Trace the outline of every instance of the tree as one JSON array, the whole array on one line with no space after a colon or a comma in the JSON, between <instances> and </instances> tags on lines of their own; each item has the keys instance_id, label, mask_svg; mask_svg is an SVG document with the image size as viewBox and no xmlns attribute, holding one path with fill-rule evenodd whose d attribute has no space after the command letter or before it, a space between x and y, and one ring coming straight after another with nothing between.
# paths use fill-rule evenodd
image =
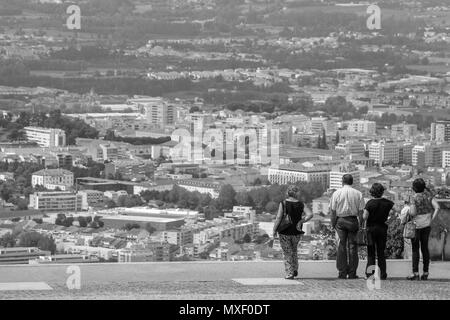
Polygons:
<instances>
[{"instance_id":1,"label":"tree","mask_svg":"<svg viewBox=\"0 0 450 320\"><path fill-rule=\"evenodd\" d=\"M393 215L388 219L387 223L388 225L387 238L385 254L388 258L393 259L402 259L404 247L403 228L399 219Z\"/></svg>"},{"instance_id":2,"label":"tree","mask_svg":"<svg viewBox=\"0 0 450 320\"><path fill-rule=\"evenodd\" d=\"M268 190L264 187L256 189L252 189L249 193L256 208L262 211L265 207L265 206L271 199Z\"/></svg>"},{"instance_id":3,"label":"tree","mask_svg":"<svg viewBox=\"0 0 450 320\"><path fill-rule=\"evenodd\" d=\"M321 143L322 149L328 149L327 141L326 136L326 132L324 128L322 131L322 141Z\"/></svg>"},{"instance_id":4,"label":"tree","mask_svg":"<svg viewBox=\"0 0 450 320\"><path fill-rule=\"evenodd\" d=\"M318 149L322 149L322 145L323 141L321 136L319 134L316 147Z\"/></svg>"},{"instance_id":5,"label":"tree","mask_svg":"<svg viewBox=\"0 0 450 320\"><path fill-rule=\"evenodd\" d=\"M78 216L78 220L77 218L80 227L87 227L88 223L86 217L80 216L79 218Z\"/></svg>"},{"instance_id":6,"label":"tree","mask_svg":"<svg viewBox=\"0 0 450 320\"><path fill-rule=\"evenodd\" d=\"M108 209L109 207L109 209L117 207L116 203L113 201L114 200L108 199L105 204Z\"/></svg>"},{"instance_id":7,"label":"tree","mask_svg":"<svg viewBox=\"0 0 450 320\"><path fill-rule=\"evenodd\" d=\"M243 238L244 243L250 243L251 241L252 240L250 235L249 234L245 234L245 236Z\"/></svg>"},{"instance_id":8,"label":"tree","mask_svg":"<svg viewBox=\"0 0 450 320\"><path fill-rule=\"evenodd\" d=\"M128 223L122 228L125 230L129 231L133 229L139 229L140 227L140 225L136 223Z\"/></svg>"},{"instance_id":9,"label":"tree","mask_svg":"<svg viewBox=\"0 0 450 320\"><path fill-rule=\"evenodd\" d=\"M41 235L40 233L32 231L33 232L25 232L20 235L19 240L19 246L22 247L36 247L42 250L51 252L51 254L54 254L56 250L56 244L53 238L45 235Z\"/></svg>"},{"instance_id":10,"label":"tree","mask_svg":"<svg viewBox=\"0 0 450 320\"><path fill-rule=\"evenodd\" d=\"M16 205L18 210L27 210L28 208L28 201L25 199L19 198L17 201Z\"/></svg>"},{"instance_id":11,"label":"tree","mask_svg":"<svg viewBox=\"0 0 450 320\"><path fill-rule=\"evenodd\" d=\"M237 205L242 206L252 206L254 205L253 201L248 192L240 192L236 194L235 199Z\"/></svg>"},{"instance_id":12,"label":"tree","mask_svg":"<svg viewBox=\"0 0 450 320\"><path fill-rule=\"evenodd\" d=\"M234 189L231 185L227 184L222 186L219 192L218 200L219 208L227 210L231 210L233 207L235 203L235 199L236 193Z\"/></svg>"},{"instance_id":13,"label":"tree","mask_svg":"<svg viewBox=\"0 0 450 320\"><path fill-rule=\"evenodd\" d=\"M154 233L156 230L157 232L156 228L155 228L149 223L148 222L145 226L145 230L149 232L150 235Z\"/></svg>"},{"instance_id":14,"label":"tree","mask_svg":"<svg viewBox=\"0 0 450 320\"><path fill-rule=\"evenodd\" d=\"M278 203L271 201L266 204L265 208L267 212L273 213L277 211L279 206Z\"/></svg>"},{"instance_id":15,"label":"tree","mask_svg":"<svg viewBox=\"0 0 450 320\"><path fill-rule=\"evenodd\" d=\"M4 248L13 247L16 245L16 240L14 236L10 233L8 233L4 235L0 238L0 247L6 247Z\"/></svg>"}]
</instances>

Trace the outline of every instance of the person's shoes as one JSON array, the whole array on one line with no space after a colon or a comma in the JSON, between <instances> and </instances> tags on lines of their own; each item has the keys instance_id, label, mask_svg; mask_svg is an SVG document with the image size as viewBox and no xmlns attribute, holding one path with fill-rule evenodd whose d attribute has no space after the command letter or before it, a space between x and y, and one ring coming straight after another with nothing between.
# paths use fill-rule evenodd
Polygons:
<instances>
[{"instance_id":1,"label":"person's shoes","mask_svg":"<svg viewBox=\"0 0 450 320\"><path fill-rule=\"evenodd\" d=\"M338 275L338 279L347 279L347 276L345 275Z\"/></svg>"},{"instance_id":2,"label":"person's shoes","mask_svg":"<svg viewBox=\"0 0 450 320\"><path fill-rule=\"evenodd\" d=\"M351 275L351 277L349 274L348 279L359 279L359 276L355 275Z\"/></svg>"},{"instance_id":3,"label":"person's shoes","mask_svg":"<svg viewBox=\"0 0 450 320\"><path fill-rule=\"evenodd\" d=\"M420 280L420 278L418 272L416 275L415 273L407 277L407 280Z\"/></svg>"},{"instance_id":4,"label":"person's shoes","mask_svg":"<svg viewBox=\"0 0 450 320\"><path fill-rule=\"evenodd\" d=\"M424 273L421 277L420 279L423 280L428 280L428 276L429 274L428 273Z\"/></svg>"},{"instance_id":5,"label":"person's shoes","mask_svg":"<svg viewBox=\"0 0 450 320\"><path fill-rule=\"evenodd\" d=\"M289 275L284 278L288 280L293 280L294 279L294 275Z\"/></svg>"},{"instance_id":6,"label":"person's shoes","mask_svg":"<svg viewBox=\"0 0 450 320\"><path fill-rule=\"evenodd\" d=\"M383 275L379 278L382 280L387 280L387 275Z\"/></svg>"},{"instance_id":7,"label":"person's shoes","mask_svg":"<svg viewBox=\"0 0 450 320\"><path fill-rule=\"evenodd\" d=\"M298 275L298 271L294 271L293 274L294 277L297 277Z\"/></svg>"}]
</instances>

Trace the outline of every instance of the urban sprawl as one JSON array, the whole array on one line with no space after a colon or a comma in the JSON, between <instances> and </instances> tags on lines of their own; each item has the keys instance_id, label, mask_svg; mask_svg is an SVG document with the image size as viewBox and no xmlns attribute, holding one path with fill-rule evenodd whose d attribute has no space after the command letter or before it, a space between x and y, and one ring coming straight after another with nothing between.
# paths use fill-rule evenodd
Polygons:
<instances>
[{"instance_id":1,"label":"urban sprawl","mask_svg":"<svg viewBox=\"0 0 450 320\"><path fill-rule=\"evenodd\" d=\"M282 259L279 240L271 238L275 216L289 184L299 185L299 199L312 209L314 218L303 225L304 235L299 245L301 259L336 260L336 236L330 225L329 201L333 192L342 186L342 175L352 174L355 186L368 201L370 186L377 181L386 187L385 197L395 202L395 214L389 218L387 256L392 259L408 258L410 250L404 241L398 215L412 194L412 180L421 176L437 194L443 209L450 203L450 41L449 6L435 6L432 1L379 1L382 15L381 30L367 30L366 2L348 4L342 1L286 0L271 1L237 0L70 1L81 6L81 31L64 29L66 1L7 1L0 8L0 264L222 260L226 261ZM440 215L430 241L432 258L442 258L442 232L447 236L448 215ZM366 252L361 246L359 255L364 259Z\"/></svg>"}]
</instances>

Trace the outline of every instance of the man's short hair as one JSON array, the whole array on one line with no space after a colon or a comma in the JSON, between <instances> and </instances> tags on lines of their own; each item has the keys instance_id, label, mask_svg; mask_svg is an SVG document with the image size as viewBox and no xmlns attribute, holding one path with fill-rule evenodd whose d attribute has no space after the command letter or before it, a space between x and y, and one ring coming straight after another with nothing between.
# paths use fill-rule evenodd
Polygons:
<instances>
[{"instance_id":1,"label":"man's short hair","mask_svg":"<svg viewBox=\"0 0 450 320\"><path fill-rule=\"evenodd\" d=\"M350 174L344 174L342 178L342 183L345 185L353 185L353 176Z\"/></svg>"}]
</instances>

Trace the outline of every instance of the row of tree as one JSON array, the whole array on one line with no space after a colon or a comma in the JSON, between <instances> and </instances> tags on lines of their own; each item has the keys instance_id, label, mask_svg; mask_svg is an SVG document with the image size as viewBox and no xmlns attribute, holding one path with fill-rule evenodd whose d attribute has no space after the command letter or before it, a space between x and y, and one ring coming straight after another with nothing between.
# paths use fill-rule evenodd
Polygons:
<instances>
[{"instance_id":1,"label":"row of tree","mask_svg":"<svg viewBox=\"0 0 450 320\"><path fill-rule=\"evenodd\" d=\"M34 231L28 232L25 231L18 234L13 234L9 233L4 235L5 236L0 237L0 247L10 248L13 247L36 247L42 250L46 251L50 251L51 255L56 252L56 244L53 238L49 236L45 235L39 233Z\"/></svg>"},{"instance_id":2,"label":"row of tree","mask_svg":"<svg viewBox=\"0 0 450 320\"><path fill-rule=\"evenodd\" d=\"M165 203L171 204L181 208L186 208L210 214L219 214L223 211L229 211L236 205L253 207L260 213L264 211L272 213L278 209L279 204L286 196L287 185L280 185L276 184L254 188L248 191L236 192L231 185L228 184L221 186L218 198L214 199L208 194L202 194L196 191L192 192L176 185L169 191L152 191L146 190L141 193L141 197L147 202L151 200L158 200L161 206ZM310 203L314 199L321 196L325 191L324 187L320 184L312 182L297 182L296 184L299 189L297 198L305 203Z\"/></svg>"}]
</instances>

